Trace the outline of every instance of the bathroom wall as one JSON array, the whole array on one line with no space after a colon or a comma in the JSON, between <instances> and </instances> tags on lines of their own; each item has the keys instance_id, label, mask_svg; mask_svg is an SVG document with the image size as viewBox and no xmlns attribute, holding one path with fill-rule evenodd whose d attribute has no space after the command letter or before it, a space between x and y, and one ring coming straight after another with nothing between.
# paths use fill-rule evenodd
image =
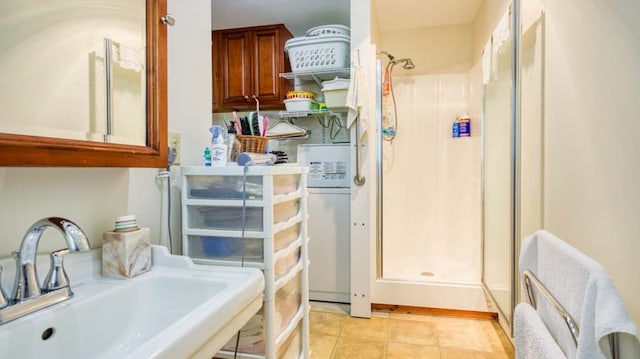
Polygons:
<instances>
[{"instance_id":1,"label":"bathroom wall","mask_svg":"<svg viewBox=\"0 0 640 359\"><path fill-rule=\"evenodd\" d=\"M640 150L640 121L636 119L637 105L640 101L640 68L637 61L640 53L640 24L636 16L640 11L640 2L622 0L602 1L598 0L560 1L545 0L541 2L546 15L545 57L544 212L544 227L603 264L613 279L636 323L640 325L640 271L638 264L640 222L637 217L640 212L640 161L638 157Z\"/></svg>"},{"instance_id":2,"label":"bathroom wall","mask_svg":"<svg viewBox=\"0 0 640 359\"><path fill-rule=\"evenodd\" d=\"M38 219L48 216L62 216L77 222L88 234L92 247L101 247L102 232L111 228L115 217L129 213L137 215L140 224L151 228L153 242L160 242L163 184L156 181L156 169L86 168L20 168L0 167L0 226L3 230L0 236L0 257L7 256L18 247L28 227ZM208 140L207 131L211 118L210 102L211 94L210 40L210 0L192 0L188 4L177 0L169 0L169 11L176 16L176 26L169 28L169 128L182 133L182 164L198 164L202 148ZM46 231L40 248L42 252L58 249L65 243L58 233ZM172 203L175 224L173 228L174 243L179 241L179 200ZM178 185L179 171L173 169L174 186ZM179 195L179 189L174 187L174 196Z\"/></svg>"},{"instance_id":3,"label":"bathroom wall","mask_svg":"<svg viewBox=\"0 0 640 359\"><path fill-rule=\"evenodd\" d=\"M411 57L416 66L414 70L407 71L398 67L393 70L395 74L425 74L463 72L468 71L472 63L472 29L471 25L447 25L445 26L434 26L400 30L387 31L379 30L378 49L388 52L397 58Z\"/></svg>"}]
</instances>

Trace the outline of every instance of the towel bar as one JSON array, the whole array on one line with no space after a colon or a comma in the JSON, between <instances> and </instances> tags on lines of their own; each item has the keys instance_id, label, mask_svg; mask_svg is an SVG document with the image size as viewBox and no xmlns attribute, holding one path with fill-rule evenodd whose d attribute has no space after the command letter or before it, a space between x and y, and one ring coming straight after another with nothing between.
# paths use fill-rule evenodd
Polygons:
<instances>
[{"instance_id":1,"label":"towel bar","mask_svg":"<svg viewBox=\"0 0 640 359\"><path fill-rule=\"evenodd\" d=\"M579 334L579 326L568 312L545 287L534 274L527 270L523 271L523 277L529 300L532 306L537 309L536 301L531 286L532 282L540 292L562 317L572 335L573 342L577 347Z\"/></svg>"},{"instance_id":2,"label":"towel bar","mask_svg":"<svg viewBox=\"0 0 640 359\"><path fill-rule=\"evenodd\" d=\"M571 333L573 341L576 346L578 345L579 327L577 323L568 312L547 289L532 272L526 269L523 273L523 278L530 304L537 309L535 297L532 288L532 284L536 287L545 298L554 308L563 319ZM608 340L611 357L613 359L618 359L619 355L617 350L618 342L618 338L616 333L612 333L608 335Z\"/></svg>"}]
</instances>

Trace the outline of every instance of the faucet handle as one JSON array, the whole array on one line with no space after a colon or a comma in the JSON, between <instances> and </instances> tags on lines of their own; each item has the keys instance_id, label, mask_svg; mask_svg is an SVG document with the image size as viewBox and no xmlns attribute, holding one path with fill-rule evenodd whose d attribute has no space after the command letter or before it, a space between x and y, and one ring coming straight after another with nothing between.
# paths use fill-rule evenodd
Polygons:
<instances>
[{"instance_id":1,"label":"faucet handle","mask_svg":"<svg viewBox=\"0 0 640 359\"><path fill-rule=\"evenodd\" d=\"M50 292L62 288L69 286L69 280L63 266L63 260L65 255L69 253L69 249L65 248L50 253L50 268L48 273L43 283L42 288L43 292Z\"/></svg>"},{"instance_id":2,"label":"faucet handle","mask_svg":"<svg viewBox=\"0 0 640 359\"><path fill-rule=\"evenodd\" d=\"M0 266L0 309L8 306L9 305L8 298L1 283L1 279L3 268L4 267Z\"/></svg>"}]
</instances>

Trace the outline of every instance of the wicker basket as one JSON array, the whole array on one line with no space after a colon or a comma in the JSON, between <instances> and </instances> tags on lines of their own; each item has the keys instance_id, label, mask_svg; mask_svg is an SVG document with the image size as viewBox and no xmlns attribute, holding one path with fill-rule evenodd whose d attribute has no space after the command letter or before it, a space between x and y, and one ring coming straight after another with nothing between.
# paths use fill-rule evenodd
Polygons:
<instances>
[{"instance_id":1,"label":"wicker basket","mask_svg":"<svg viewBox=\"0 0 640 359\"><path fill-rule=\"evenodd\" d=\"M241 146L240 152L265 153L266 145L268 141L267 137L256 136L242 135L236 135L237 139L241 142Z\"/></svg>"}]
</instances>

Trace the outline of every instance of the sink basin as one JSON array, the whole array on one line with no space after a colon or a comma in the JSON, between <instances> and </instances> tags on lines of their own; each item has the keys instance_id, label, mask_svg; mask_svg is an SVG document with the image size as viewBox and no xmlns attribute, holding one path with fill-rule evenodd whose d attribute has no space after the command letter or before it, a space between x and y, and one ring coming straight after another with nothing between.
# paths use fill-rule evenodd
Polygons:
<instances>
[{"instance_id":1,"label":"sink basin","mask_svg":"<svg viewBox=\"0 0 640 359\"><path fill-rule=\"evenodd\" d=\"M95 273L74 282L72 267L68 269L74 297L67 301L0 326L0 358L180 358L195 357L210 358L258 311L262 304L263 276L258 269L218 267L194 265L189 258L169 255L165 248L153 246L153 267L151 271L130 280L107 279L95 274L99 260L76 260L78 268L89 262L94 266L87 271ZM69 260L83 254L74 254Z\"/></svg>"}]
</instances>

